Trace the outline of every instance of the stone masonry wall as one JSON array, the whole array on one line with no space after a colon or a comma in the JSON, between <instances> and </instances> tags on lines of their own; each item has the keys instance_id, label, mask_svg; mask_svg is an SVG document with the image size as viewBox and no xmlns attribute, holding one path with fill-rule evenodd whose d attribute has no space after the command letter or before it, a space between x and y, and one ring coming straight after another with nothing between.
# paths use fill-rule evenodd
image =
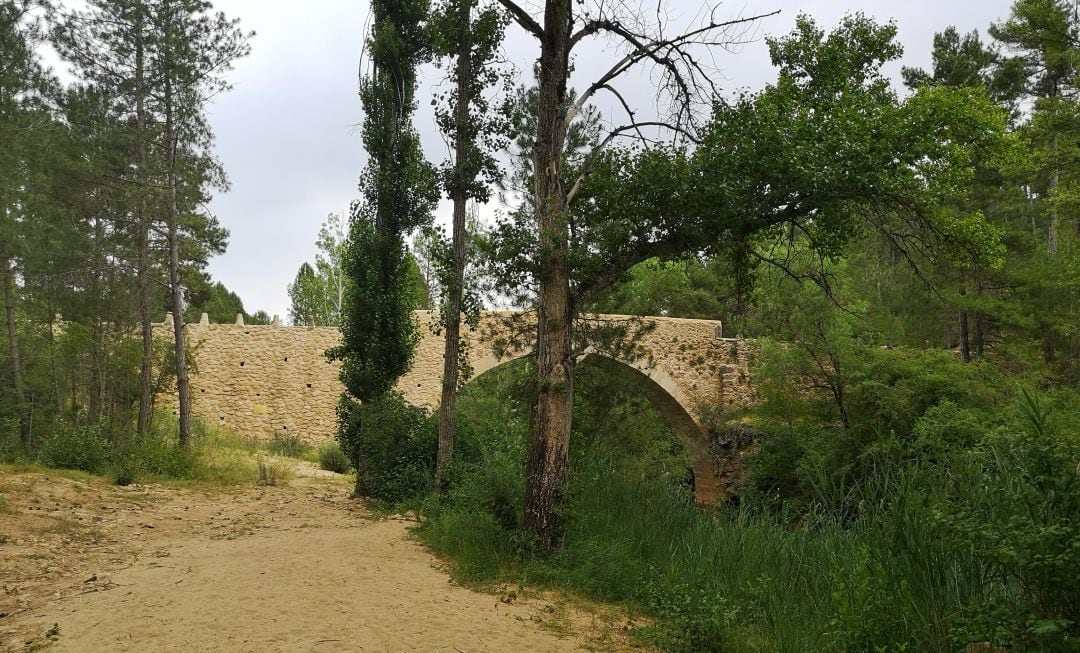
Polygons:
<instances>
[{"instance_id":1,"label":"stone masonry wall","mask_svg":"<svg viewBox=\"0 0 1080 653\"><path fill-rule=\"evenodd\" d=\"M338 328L206 324L202 323L185 326L195 364L191 379L193 411L207 423L239 434L260 437L289 433L313 444L333 438L336 425L335 407L343 389L338 377L340 363L327 361L323 352L339 343ZM741 408L754 398L747 375L754 349L747 341L719 337L720 322L656 317L649 318L656 326L640 343L649 355L629 365L653 381L658 390L649 394L665 415L689 417L696 425L699 405L718 402L727 408ZM433 312L416 312L422 336L413 366L397 385L408 401L432 411L438 404L442 366L442 337L432 333ZM483 315L479 331L469 333L475 377L502 362L491 354L491 346L480 335L497 332L506 313L491 313ZM155 327L159 336L171 340L171 328L162 323ZM171 395L160 398L168 405Z\"/></svg>"}]
</instances>

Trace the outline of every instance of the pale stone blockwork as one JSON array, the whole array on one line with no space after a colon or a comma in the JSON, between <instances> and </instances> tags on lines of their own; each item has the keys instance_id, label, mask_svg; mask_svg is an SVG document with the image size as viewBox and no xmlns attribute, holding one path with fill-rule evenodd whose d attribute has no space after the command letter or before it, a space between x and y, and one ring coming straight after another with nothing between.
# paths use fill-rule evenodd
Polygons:
<instances>
[{"instance_id":1,"label":"pale stone blockwork","mask_svg":"<svg viewBox=\"0 0 1080 653\"><path fill-rule=\"evenodd\" d=\"M202 320L185 327L196 365L191 376L193 410L203 421L240 434L266 438L276 433L294 435L313 444L333 438L336 425L335 409L343 387L338 377L340 363L327 361L324 351L340 343L340 333L336 327L299 327L209 324ZM708 438L700 418L702 405L714 404L730 410L745 407L754 399L748 375L755 349L749 341L718 337L722 327L717 321L648 317L653 327L639 342L643 357L633 362L605 360L606 366L637 376L651 400L671 424L685 435L694 458L698 497L704 501L714 496L720 471L706 453ZM433 312L418 311L416 315L422 337L411 369L400 380L398 388L409 402L433 411L437 406L441 385L443 339L431 329L437 317ZM500 359L493 354L490 337L505 330L508 313L485 312L477 331L468 331L474 378L526 352L511 352ZM158 336L171 339L171 328L163 324L156 325ZM601 320L620 321L631 319L624 316L592 316ZM587 348L583 356L600 355Z\"/></svg>"}]
</instances>

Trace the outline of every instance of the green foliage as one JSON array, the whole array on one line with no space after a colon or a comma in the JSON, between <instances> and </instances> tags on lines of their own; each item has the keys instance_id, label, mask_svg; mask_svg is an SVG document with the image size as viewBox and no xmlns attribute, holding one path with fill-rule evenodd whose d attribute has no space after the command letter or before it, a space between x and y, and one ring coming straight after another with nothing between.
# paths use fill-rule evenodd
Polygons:
<instances>
[{"instance_id":1,"label":"green foliage","mask_svg":"<svg viewBox=\"0 0 1080 653\"><path fill-rule=\"evenodd\" d=\"M317 458L320 469L342 474L349 472L350 465L349 460L337 442L326 442L319 446L317 453Z\"/></svg>"},{"instance_id":2,"label":"green foliage","mask_svg":"<svg viewBox=\"0 0 1080 653\"><path fill-rule=\"evenodd\" d=\"M1077 28L1072 19L1072 6L1064 0L1016 0L1012 5L1010 16L1002 22L993 24L990 29L991 36L1017 52L1025 74L1028 92L1038 97L1056 97L1064 91L1066 85L1075 83L1075 77L1080 65L1075 38Z\"/></svg>"},{"instance_id":3,"label":"green foliage","mask_svg":"<svg viewBox=\"0 0 1080 653\"><path fill-rule=\"evenodd\" d=\"M244 317L245 324L269 323L269 319L262 323L255 315L247 313L240 297L234 292L230 291L220 282L211 282L208 274L200 272L199 274L193 274L191 279L185 284L185 300L187 307L184 320L189 323L198 322L202 313L206 313L210 322L214 324L233 324L238 313Z\"/></svg>"},{"instance_id":4,"label":"green foliage","mask_svg":"<svg viewBox=\"0 0 1080 653\"><path fill-rule=\"evenodd\" d=\"M373 72L361 80L360 94L366 115L361 135L370 161L360 180L362 199L354 203L347 242L342 257L344 294L341 345L326 352L330 359L342 360L341 379L348 393L340 399L338 442L357 470L356 492L392 502L413 495L417 481L427 475L427 461L416 448L394 447L414 440L411 426L423 418L421 412L413 413L392 390L395 381L408 370L418 338L411 313L417 301L415 263L405 247L404 237L428 221L437 199L434 169L423 159L419 137L409 120L415 108L416 70L426 53L427 45L421 25L429 9L426 0L378 1L372 3L372 30L367 43ZM393 468L390 458L404 463L401 469Z\"/></svg>"},{"instance_id":5,"label":"green foliage","mask_svg":"<svg viewBox=\"0 0 1080 653\"><path fill-rule=\"evenodd\" d=\"M718 258L703 261L696 258L686 260L664 261L652 259L637 264L628 271L626 279L601 294L589 308L598 313L633 315L674 316L689 318L727 320L737 312L736 279L728 261Z\"/></svg>"},{"instance_id":6,"label":"green foliage","mask_svg":"<svg viewBox=\"0 0 1080 653\"><path fill-rule=\"evenodd\" d=\"M436 435L423 410L406 403L399 393L391 392L375 400L360 405L343 395L338 406L338 440L342 451L357 469L357 493L390 504L409 499L430 490L434 467Z\"/></svg>"},{"instance_id":7,"label":"green foliage","mask_svg":"<svg viewBox=\"0 0 1080 653\"><path fill-rule=\"evenodd\" d=\"M1006 590L989 595L981 602L970 605L966 617L971 628L995 629L1019 650L1072 651L1080 637L1080 475L1076 472L1080 454L1080 438L1076 431L1061 432L1045 400L1024 390L1020 399L1021 428L994 439L983 451L976 481L963 487L953 505L943 510L939 518L954 547L969 551L986 568L986 574Z\"/></svg>"},{"instance_id":8,"label":"green foliage","mask_svg":"<svg viewBox=\"0 0 1080 653\"><path fill-rule=\"evenodd\" d=\"M425 0L379 1L372 3L372 30L368 43L373 72L362 80L360 93L366 116L361 134L370 160L359 182L363 198L354 204L343 264L347 280L342 325L342 344L328 352L329 357L343 361L341 379L352 397L364 403L376 400L389 392L397 378L407 370L417 341L412 315L416 292L407 275L410 260L403 239L410 232L428 221L437 199L434 170L424 161L416 129L407 121L415 108L416 69L428 48L420 26L428 10Z\"/></svg>"},{"instance_id":9,"label":"green foliage","mask_svg":"<svg viewBox=\"0 0 1080 653\"><path fill-rule=\"evenodd\" d=\"M264 445L265 449L271 453L277 455L294 458L304 458L308 457L312 449L311 445L304 441L300 436L293 434L288 434L274 433L270 439Z\"/></svg>"},{"instance_id":10,"label":"green foliage","mask_svg":"<svg viewBox=\"0 0 1080 653\"><path fill-rule=\"evenodd\" d=\"M455 574L468 581L515 581L569 589L606 601L626 602L655 614L658 622L636 633L641 640L671 651L953 651L983 640L1018 650L1066 651L1075 637L1077 484L1075 438L1049 437L1035 416L1046 412L1026 408L1030 425L1013 435L989 437L987 423L975 430L977 413L986 423L1011 419L986 420L987 411L1000 407L944 400L934 404L911 426L920 435L909 440L934 444L931 453L900 460L887 448L869 447L862 456L865 473L849 480L835 499L815 498L794 524L787 513L702 511L678 480L644 472L626 452L592 447L593 456L578 456L572 473L561 549L552 556L539 555L516 521L523 484L523 425L503 397L521 392L510 372L467 389L459 416L468 443L463 457L480 454L471 465L459 459L448 501L425 508L419 538L455 561ZM929 396L942 389L933 378L905 380ZM827 429L816 446L830 446L838 432ZM803 451L803 433L791 437L792 446Z\"/></svg>"},{"instance_id":11,"label":"green foliage","mask_svg":"<svg viewBox=\"0 0 1080 653\"><path fill-rule=\"evenodd\" d=\"M835 374L830 366L825 374L813 362L825 355L819 351L766 344L754 373L764 401L756 412L759 427L768 433L753 456L749 482L752 495L766 501L819 502L835 510L853 487L871 474L882 456L896 464L917 460L946 464L952 454L983 442L999 421L994 409L1010 396L997 372L987 364L964 364L954 355L947 352L855 346L834 357L843 375L842 412L826 376Z\"/></svg>"},{"instance_id":12,"label":"green foliage","mask_svg":"<svg viewBox=\"0 0 1080 653\"><path fill-rule=\"evenodd\" d=\"M595 163L572 207L577 237L573 245L574 278L586 299L608 286L633 265L653 257L672 258L691 252L727 257L745 269L754 258L748 251L757 242L771 242L790 228L805 236L818 257L835 257L859 233L888 233L902 248L969 252L992 263L1001 257L998 245L980 213L942 211L942 203L970 195L975 160L1000 160L1010 145L1004 134L1006 115L981 93L971 90L924 86L903 101L895 95L880 68L899 54L894 28L856 14L827 35L807 16L801 16L792 35L770 41L770 52L779 71L777 82L760 92L717 104L694 152L656 148L642 150L608 149Z\"/></svg>"},{"instance_id":13,"label":"green foliage","mask_svg":"<svg viewBox=\"0 0 1080 653\"><path fill-rule=\"evenodd\" d=\"M112 443L99 426L90 426L70 428L62 424L46 435L38 438L38 455L42 463L47 466L101 473L110 464L110 453Z\"/></svg>"},{"instance_id":14,"label":"green foliage","mask_svg":"<svg viewBox=\"0 0 1080 653\"><path fill-rule=\"evenodd\" d=\"M508 77L495 65L509 17L491 5L480 5L474 0L444 0L427 21L427 30L437 65L448 67L451 90L445 93L436 92L431 101L436 108L435 115L436 124L447 139L449 148L461 156L460 160L447 161L440 170L441 183L449 199L459 190L463 199L487 203L491 196L491 189L502 181L502 173L493 154L506 146L507 107L493 107L487 92ZM459 88L464 84L465 120L459 124L457 113ZM462 51L466 53L464 62L459 58Z\"/></svg>"},{"instance_id":15,"label":"green foliage","mask_svg":"<svg viewBox=\"0 0 1080 653\"><path fill-rule=\"evenodd\" d=\"M347 281L343 265L346 249L344 226L340 215L331 213L321 227L316 244L318 249L314 268L307 262L302 264L293 283L288 286L290 301L289 317L292 325L305 325L310 319L316 326L332 326L340 323Z\"/></svg>"},{"instance_id":16,"label":"green foliage","mask_svg":"<svg viewBox=\"0 0 1080 653\"><path fill-rule=\"evenodd\" d=\"M219 485L236 485L256 482L258 470L246 451L236 447L236 443L221 434L207 430L201 423L195 422L195 438L191 449L183 449L177 441L175 417L157 415L151 430L142 436L111 433L106 424L90 425L73 425L57 420L40 428L34 445L31 449L19 448L15 431L0 430L0 462L34 463L52 468L73 469L110 477L119 485L163 479Z\"/></svg>"}]
</instances>

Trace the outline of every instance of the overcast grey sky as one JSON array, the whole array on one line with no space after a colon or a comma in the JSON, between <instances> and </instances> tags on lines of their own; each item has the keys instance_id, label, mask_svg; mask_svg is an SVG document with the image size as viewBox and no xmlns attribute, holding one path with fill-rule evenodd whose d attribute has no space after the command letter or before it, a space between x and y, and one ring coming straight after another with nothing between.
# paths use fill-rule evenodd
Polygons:
<instances>
[{"instance_id":1,"label":"overcast grey sky","mask_svg":"<svg viewBox=\"0 0 1080 653\"><path fill-rule=\"evenodd\" d=\"M329 212L344 211L357 195L356 181L366 158L354 127L363 118L355 88L367 8L365 0L313 0L302 4L287 0L215 0L215 6L257 32L251 56L239 62L230 77L235 89L216 99L209 112L217 138L217 152L231 179L232 189L215 197L211 208L231 234L228 252L210 262L211 274L241 296L249 313L262 308L285 319L288 311L286 287L303 261L314 259L317 230ZM989 23L1006 17L1012 0L847 0L743 0L723 4L720 15L755 14L781 9L781 15L760 22L759 36L788 34L799 12L809 13L827 30L846 13L860 11L884 21L895 20L905 52L902 65L928 66L932 34L954 24L964 33L976 28L984 33ZM723 71L724 90L757 89L775 78L762 38L733 53L721 55L718 62ZM446 149L432 124L427 99L440 79L428 74L420 84L418 125L430 160L445 159ZM583 85L591 72L607 69L616 53L598 42L578 56L577 86ZM511 25L505 55L522 70L528 70L536 56L535 42ZM701 0L667 0L675 19L691 19L702 4ZM633 101L651 107L653 97L645 77L627 82ZM900 63L889 71L898 77Z\"/></svg>"}]
</instances>

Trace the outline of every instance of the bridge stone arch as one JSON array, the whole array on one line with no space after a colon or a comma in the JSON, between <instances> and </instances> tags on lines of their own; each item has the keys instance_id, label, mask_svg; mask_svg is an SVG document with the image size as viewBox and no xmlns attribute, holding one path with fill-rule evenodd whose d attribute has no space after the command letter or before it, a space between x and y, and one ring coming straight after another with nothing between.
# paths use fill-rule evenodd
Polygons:
<instances>
[{"instance_id":1,"label":"bridge stone arch","mask_svg":"<svg viewBox=\"0 0 1080 653\"><path fill-rule=\"evenodd\" d=\"M687 448L693 469L695 496L699 503L708 503L716 496L718 472L715 459L708 453L708 432L690 409L690 401L678 384L663 370L642 360L632 361L621 360L595 351L587 351L578 359L578 365L587 362L595 365L604 372L622 375L636 383L650 403L660 414L664 422L678 433ZM532 352L517 353L501 358L490 354L481 358L473 367L466 386L485 374L503 366L510 365L528 358ZM433 412L438 409L439 395L428 408Z\"/></svg>"},{"instance_id":2,"label":"bridge stone arch","mask_svg":"<svg viewBox=\"0 0 1080 653\"><path fill-rule=\"evenodd\" d=\"M716 460L709 453L709 434L695 413L690 399L675 381L660 367L644 365L641 361L625 361L597 353L589 353L585 359L596 364L602 369L614 374L628 374L639 384L650 403L661 415L664 421L680 435L689 453L694 474L694 487L695 497L699 503L709 503L717 496L719 475Z\"/></svg>"},{"instance_id":3,"label":"bridge stone arch","mask_svg":"<svg viewBox=\"0 0 1080 653\"><path fill-rule=\"evenodd\" d=\"M265 325L211 324L205 319L185 326L195 365L191 377L193 412L207 423L243 435L262 437L285 433L315 444L334 438L336 426L335 408L344 389L338 377L341 364L326 360L324 351L340 343L340 331L333 327ZM602 364L639 375L644 393L672 426L684 436L694 461L697 498L706 503L716 495L718 471L708 466L708 439L701 423L700 407L710 405L736 410L754 401L748 373L756 348L742 339L723 338L719 321L656 317L639 318L651 326L639 340L637 361L617 360L587 349L582 355L596 358ZM430 311L415 312L421 336L411 368L396 386L409 402L433 411L440 398L444 338L434 330L438 314ZM522 349L502 356L494 355L490 337L506 327L509 312L484 312L477 330L464 330L474 367L471 379L528 353ZM591 315L590 322L623 322L637 318L613 315ZM155 337L172 340L172 325L167 321L155 326ZM170 392L158 400L171 409L176 400ZM527 319L519 326L529 331Z\"/></svg>"}]
</instances>

